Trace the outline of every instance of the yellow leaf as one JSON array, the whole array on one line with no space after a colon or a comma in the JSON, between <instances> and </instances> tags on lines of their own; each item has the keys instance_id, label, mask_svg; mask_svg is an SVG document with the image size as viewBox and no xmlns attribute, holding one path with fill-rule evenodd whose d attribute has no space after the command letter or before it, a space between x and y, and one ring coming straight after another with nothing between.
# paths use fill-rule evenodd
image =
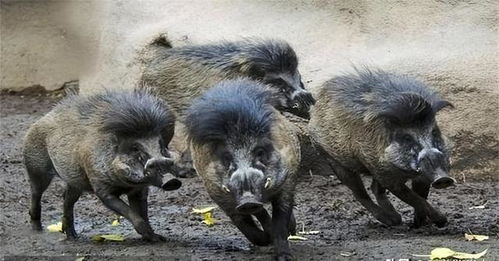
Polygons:
<instances>
[{"instance_id":1,"label":"yellow leaf","mask_svg":"<svg viewBox=\"0 0 499 261\"><path fill-rule=\"evenodd\" d=\"M486 254L487 253L487 249L481 252L476 254L472 254L461 252L457 252L448 248L437 248L433 250L432 249L430 257L432 260L435 259L444 259L448 258L463 259L476 259L480 258Z\"/></svg>"},{"instance_id":2,"label":"yellow leaf","mask_svg":"<svg viewBox=\"0 0 499 261\"><path fill-rule=\"evenodd\" d=\"M193 213L198 214L203 214L208 212L212 212L213 210L217 208L218 207L212 206L211 207L199 208L193 208Z\"/></svg>"},{"instance_id":3,"label":"yellow leaf","mask_svg":"<svg viewBox=\"0 0 499 261\"><path fill-rule=\"evenodd\" d=\"M304 241L308 240L307 238L299 236L293 235L289 236L288 235L288 240L295 241Z\"/></svg>"},{"instance_id":4,"label":"yellow leaf","mask_svg":"<svg viewBox=\"0 0 499 261\"><path fill-rule=\"evenodd\" d=\"M62 222L57 222L59 223L49 225L48 227L47 225L47 230L50 232L63 232L62 227Z\"/></svg>"},{"instance_id":5,"label":"yellow leaf","mask_svg":"<svg viewBox=\"0 0 499 261\"><path fill-rule=\"evenodd\" d=\"M466 253L462 252L456 252L453 256L454 258L461 259L478 259L482 257L486 254L488 249L485 250L479 253L473 254Z\"/></svg>"},{"instance_id":6,"label":"yellow leaf","mask_svg":"<svg viewBox=\"0 0 499 261\"><path fill-rule=\"evenodd\" d=\"M481 241L488 240L489 238L489 236L481 235L477 235L469 234L465 233L465 236L466 240L470 241L474 240Z\"/></svg>"},{"instance_id":7,"label":"yellow leaf","mask_svg":"<svg viewBox=\"0 0 499 261\"><path fill-rule=\"evenodd\" d=\"M207 212L202 214L203 218L203 219L202 223L206 224L206 225L211 227L212 226L215 224L215 219L213 217L211 212Z\"/></svg>"},{"instance_id":8,"label":"yellow leaf","mask_svg":"<svg viewBox=\"0 0 499 261\"><path fill-rule=\"evenodd\" d=\"M430 254L431 259L440 259L449 258L453 256L456 252L448 248L436 248L431 251L431 256Z\"/></svg>"},{"instance_id":9,"label":"yellow leaf","mask_svg":"<svg viewBox=\"0 0 499 261\"><path fill-rule=\"evenodd\" d=\"M120 224L119 218L114 220L113 220L111 224L111 226L119 226Z\"/></svg>"},{"instance_id":10,"label":"yellow leaf","mask_svg":"<svg viewBox=\"0 0 499 261\"><path fill-rule=\"evenodd\" d=\"M106 241L124 241L124 236L117 234L107 234L103 235L96 235L92 237L92 240L95 241L99 242Z\"/></svg>"}]
</instances>

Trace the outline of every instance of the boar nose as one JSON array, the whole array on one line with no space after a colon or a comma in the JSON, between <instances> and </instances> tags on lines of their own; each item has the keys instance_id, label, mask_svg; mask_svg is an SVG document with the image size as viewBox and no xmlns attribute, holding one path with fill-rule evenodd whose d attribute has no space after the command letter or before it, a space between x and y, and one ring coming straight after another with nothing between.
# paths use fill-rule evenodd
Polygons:
<instances>
[{"instance_id":1,"label":"boar nose","mask_svg":"<svg viewBox=\"0 0 499 261\"><path fill-rule=\"evenodd\" d=\"M316 101L313 97L311 93L305 90L298 90L293 93L292 101L293 100L294 101L293 108L298 109L300 108L307 109L316 103Z\"/></svg>"},{"instance_id":2,"label":"boar nose","mask_svg":"<svg viewBox=\"0 0 499 261\"><path fill-rule=\"evenodd\" d=\"M443 170L439 168L435 171L435 175L432 184L431 184L433 188L439 189L446 188L455 184L456 180L448 176L447 172L443 171Z\"/></svg>"},{"instance_id":3,"label":"boar nose","mask_svg":"<svg viewBox=\"0 0 499 261\"><path fill-rule=\"evenodd\" d=\"M257 200L253 193L248 192L244 192L241 198L237 207L235 208L240 212L246 214L251 214L257 212L262 209L263 205L263 203Z\"/></svg>"},{"instance_id":4,"label":"boar nose","mask_svg":"<svg viewBox=\"0 0 499 261\"><path fill-rule=\"evenodd\" d=\"M290 106L289 111L290 112L298 116L307 119L311 118L310 117L310 107L315 104L315 100L311 94L310 92L303 90L298 90L293 93Z\"/></svg>"},{"instance_id":5,"label":"boar nose","mask_svg":"<svg viewBox=\"0 0 499 261\"><path fill-rule=\"evenodd\" d=\"M172 159L161 156L162 157L156 157L148 159L144 167L145 170L148 171L156 171L163 167L168 167L172 165L173 163Z\"/></svg>"},{"instance_id":6,"label":"boar nose","mask_svg":"<svg viewBox=\"0 0 499 261\"><path fill-rule=\"evenodd\" d=\"M152 181L152 185L153 185L167 191L175 190L181 187L182 183L181 181L175 178L171 177L173 175L166 175L162 176L158 176L154 179Z\"/></svg>"}]
</instances>

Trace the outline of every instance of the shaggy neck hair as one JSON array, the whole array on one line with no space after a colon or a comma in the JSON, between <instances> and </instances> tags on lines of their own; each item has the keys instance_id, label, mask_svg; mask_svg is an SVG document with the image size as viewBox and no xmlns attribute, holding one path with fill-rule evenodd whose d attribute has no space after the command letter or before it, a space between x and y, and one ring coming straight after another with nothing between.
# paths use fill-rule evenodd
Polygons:
<instances>
[{"instance_id":1,"label":"shaggy neck hair","mask_svg":"<svg viewBox=\"0 0 499 261\"><path fill-rule=\"evenodd\" d=\"M204 144L220 142L238 142L245 141L254 137L259 137L270 136L271 125L273 121L273 109L269 103L270 93L265 86L256 82L245 79L240 79L236 80L230 80L221 82L208 91L202 96L194 101L192 106L188 109L185 120L185 123L189 138L193 142L197 144Z\"/></svg>"}]
</instances>

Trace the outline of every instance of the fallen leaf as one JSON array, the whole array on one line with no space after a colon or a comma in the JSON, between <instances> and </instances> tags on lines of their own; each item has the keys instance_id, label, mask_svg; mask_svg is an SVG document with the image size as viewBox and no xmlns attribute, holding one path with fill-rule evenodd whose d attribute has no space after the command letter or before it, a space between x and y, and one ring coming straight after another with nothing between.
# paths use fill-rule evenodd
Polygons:
<instances>
[{"instance_id":1,"label":"fallen leaf","mask_svg":"<svg viewBox=\"0 0 499 261\"><path fill-rule=\"evenodd\" d=\"M308 240L307 238L299 236L293 235L289 236L288 235L288 240L295 241L304 241Z\"/></svg>"},{"instance_id":2,"label":"fallen leaf","mask_svg":"<svg viewBox=\"0 0 499 261\"><path fill-rule=\"evenodd\" d=\"M192 213L199 214L201 214L203 219L202 223L203 223L210 227L214 225L216 220L213 217L213 210L217 208L218 207L212 206L208 207L200 208L193 208L192 211L193 209Z\"/></svg>"},{"instance_id":3,"label":"fallen leaf","mask_svg":"<svg viewBox=\"0 0 499 261\"><path fill-rule=\"evenodd\" d=\"M466 234L464 235L466 239L466 240L470 241L474 240L481 241L488 240L489 238L489 236L483 235L477 235L464 233Z\"/></svg>"},{"instance_id":4,"label":"fallen leaf","mask_svg":"<svg viewBox=\"0 0 499 261\"><path fill-rule=\"evenodd\" d=\"M215 218L214 220L212 212L207 212L202 214L203 218L203 219L202 223L206 224L206 225L211 227L211 226L215 225Z\"/></svg>"},{"instance_id":5,"label":"fallen leaf","mask_svg":"<svg viewBox=\"0 0 499 261\"><path fill-rule=\"evenodd\" d=\"M299 232L298 233L298 234L305 235L315 235L320 233L320 231L301 231Z\"/></svg>"},{"instance_id":6,"label":"fallen leaf","mask_svg":"<svg viewBox=\"0 0 499 261\"><path fill-rule=\"evenodd\" d=\"M107 234L103 235L96 235L92 237L92 240L95 241L99 242L106 241L118 241L116 242L124 241L124 236L117 234Z\"/></svg>"},{"instance_id":7,"label":"fallen leaf","mask_svg":"<svg viewBox=\"0 0 499 261\"><path fill-rule=\"evenodd\" d=\"M431 251L430 259L431 257L432 261L434 259L445 259L449 258L462 259L477 259L482 257L486 254L488 249L476 254L472 254L468 253L460 252L455 251L448 248L436 248Z\"/></svg>"},{"instance_id":8,"label":"fallen leaf","mask_svg":"<svg viewBox=\"0 0 499 261\"><path fill-rule=\"evenodd\" d=\"M202 208L194 208L192 209L193 213L198 214L203 214L208 212L212 212L213 210L217 208L218 207L212 206L208 207Z\"/></svg>"},{"instance_id":9,"label":"fallen leaf","mask_svg":"<svg viewBox=\"0 0 499 261\"><path fill-rule=\"evenodd\" d=\"M85 257L78 257L80 258L76 258L75 261L84 261Z\"/></svg>"},{"instance_id":10,"label":"fallen leaf","mask_svg":"<svg viewBox=\"0 0 499 261\"><path fill-rule=\"evenodd\" d=\"M118 217L118 218L112 221L111 226L115 226L115 227L120 225L121 223L120 222L120 218L122 217Z\"/></svg>"},{"instance_id":11,"label":"fallen leaf","mask_svg":"<svg viewBox=\"0 0 499 261\"><path fill-rule=\"evenodd\" d=\"M482 205L469 207L469 209L485 209L487 202Z\"/></svg>"},{"instance_id":12,"label":"fallen leaf","mask_svg":"<svg viewBox=\"0 0 499 261\"><path fill-rule=\"evenodd\" d=\"M62 222L57 222L59 223L49 225L48 227L47 225L47 230L50 232L63 232L62 227Z\"/></svg>"},{"instance_id":13,"label":"fallen leaf","mask_svg":"<svg viewBox=\"0 0 499 261\"><path fill-rule=\"evenodd\" d=\"M348 252L341 252L340 255L345 257L349 257L354 255L356 253Z\"/></svg>"}]
</instances>

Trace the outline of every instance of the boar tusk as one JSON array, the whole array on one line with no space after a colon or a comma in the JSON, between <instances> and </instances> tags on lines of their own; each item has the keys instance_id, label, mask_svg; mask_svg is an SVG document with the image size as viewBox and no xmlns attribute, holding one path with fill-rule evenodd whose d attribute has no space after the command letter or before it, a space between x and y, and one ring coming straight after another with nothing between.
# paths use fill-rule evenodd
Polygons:
<instances>
[{"instance_id":1,"label":"boar tusk","mask_svg":"<svg viewBox=\"0 0 499 261\"><path fill-rule=\"evenodd\" d=\"M265 186L265 189L269 188L271 183L271 178L270 177L266 179L266 182L264 188Z\"/></svg>"},{"instance_id":2,"label":"boar tusk","mask_svg":"<svg viewBox=\"0 0 499 261\"><path fill-rule=\"evenodd\" d=\"M230 189L225 185L222 185L222 188L228 193L230 193Z\"/></svg>"}]
</instances>

